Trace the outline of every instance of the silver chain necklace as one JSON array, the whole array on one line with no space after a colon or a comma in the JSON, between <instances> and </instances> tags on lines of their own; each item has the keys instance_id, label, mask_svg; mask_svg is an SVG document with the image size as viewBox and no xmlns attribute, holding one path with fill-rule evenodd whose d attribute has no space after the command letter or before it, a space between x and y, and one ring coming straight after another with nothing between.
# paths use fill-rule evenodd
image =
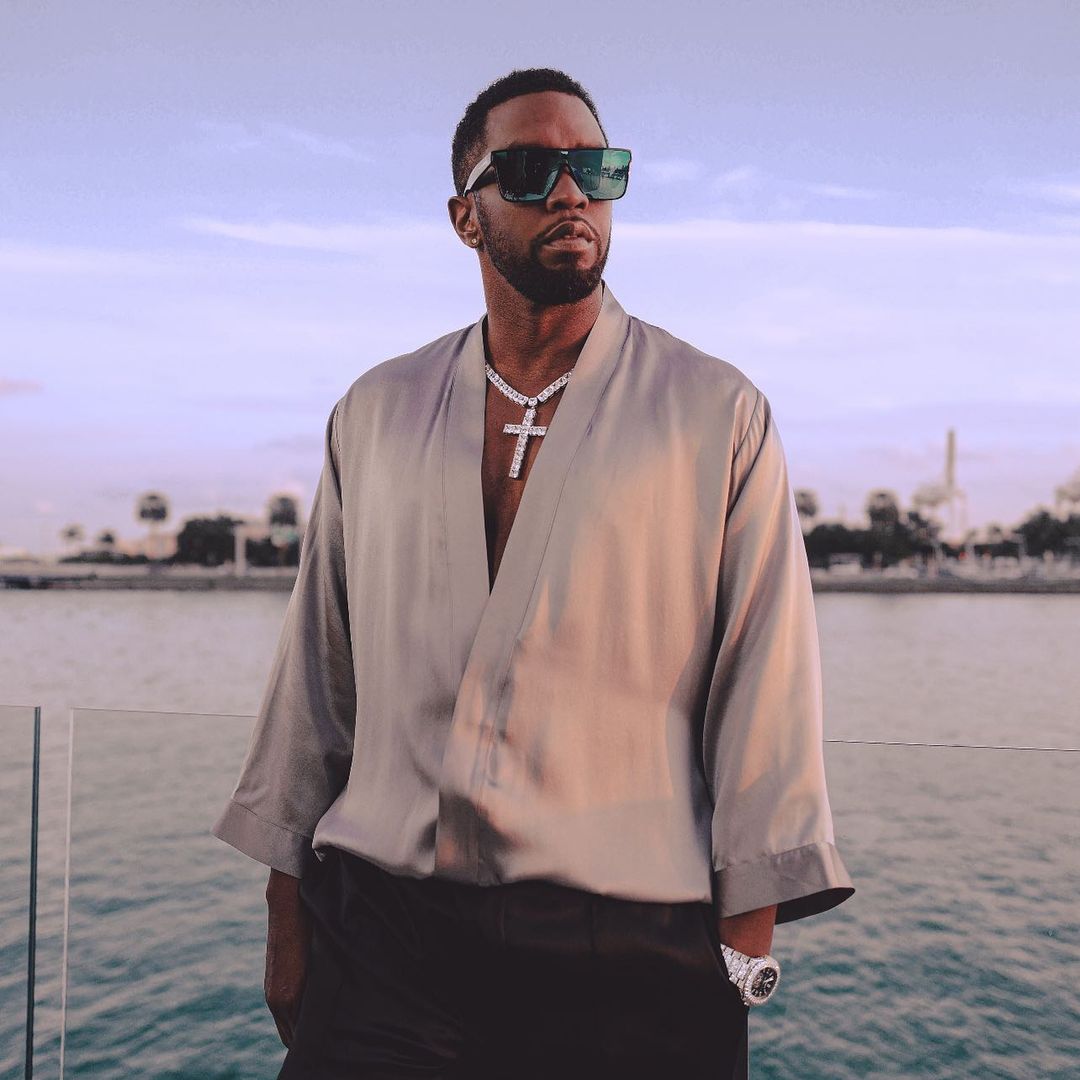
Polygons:
<instances>
[{"instance_id":1,"label":"silver chain necklace","mask_svg":"<svg viewBox=\"0 0 1080 1080\"><path fill-rule=\"evenodd\" d=\"M528 438L532 436L543 436L547 430L547 426L536 426L532 424L538 403L544 402L567 383L572 371L566 372L535 396L527 396L510 387L498 374L489 363L485 364L487 377L506 397L527 408L521 424L505 424L502 431L515 435L517 440L509 475L512 479L518 477Z\"/></svg>"}]
</instances>

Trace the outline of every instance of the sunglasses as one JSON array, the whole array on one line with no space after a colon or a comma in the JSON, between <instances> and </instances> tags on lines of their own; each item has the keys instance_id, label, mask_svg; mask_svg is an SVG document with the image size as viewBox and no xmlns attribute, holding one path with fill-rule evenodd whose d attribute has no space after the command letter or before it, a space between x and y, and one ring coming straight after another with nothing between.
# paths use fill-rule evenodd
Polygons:
<instances>
[{"instance_id":1,"label":"sunglasses","mask_svg":"<svg viewBox=\"0 0 1080 1080\"><path fill-rule=\"evenodd\" d=\"M491 151L479 161L467 180L462 196L496 180L502 199L513 202L534 202L546 199L555 185L563 167L567 169L583 194L594 200L616 200L625 194L628 182L631 150L616 148L556 149L541 147L524 147ZM490 167L495 175L479 179Z\"/></svg>"}]
</instances>

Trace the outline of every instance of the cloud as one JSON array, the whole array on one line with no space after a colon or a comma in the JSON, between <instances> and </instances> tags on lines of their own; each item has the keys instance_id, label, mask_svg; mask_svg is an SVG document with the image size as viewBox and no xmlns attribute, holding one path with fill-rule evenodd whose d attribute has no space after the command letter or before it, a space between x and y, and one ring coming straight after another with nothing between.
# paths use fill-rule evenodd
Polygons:
<instances>
[{"instance_id":1,"label":"cloud","mask_svg":"<svg viewBox=\"0 0 1080 1080\"><path fill-rule=\"evenodd\" d=\"M235 122L207 120L197 121L197 127L213 137L217 148L237 152L257 149L261 144L262 140L245 125Z\"/></svg>"},{"instance_id":2,"label":"cloud","mask_svg":"<svg viewBox=\"0 0 1080 1080\"><path fill-rule=\"evenodd\" d=\"M620 222L617 226L620 235L629 239L648 241L676 241L706 246L718 241L753 241L786 244L797 241L870 241L910 248L920 247L969 249L1027 247L1052 251L1078 248L1075 238L964 226L903 226L834 222L810 219L775 221L750 221L727 218L696 218L664 222Z\"/></svg>"},{"instance_id":3,"label":"cloud","mask_svg":"<svg viewBox=\"0 0 1080 1080\"><path fill-rule=\"evenodd\" d=\"M282 436L259 442L252 448L257 451L272 450L307 455L320 452L324 449L324 439L320 434L304 433L287 436Z\"/></svg>"},{"instance_id":4,"label":"cloud","mask_svg":"<svg viewBox=\"0 0 1080 1080\"><path fill-rule=\"evenodd\" d=\"M93 491L93 496L97 499L108 502L115 502L133 506L140 492L130 487L106 486Z\"/></svg>"},{"instance_id":5,"label":"cloud","mask_svg":"<svg viewBox=\"0 0 1080 1080\"><path fill-rule=\"evenodd\" d=\"M323 225L284 221L273 221L264 223L246 222L230 222L212 218L194 217L183 220L183 227L193 232L268 246L357 254L366 254L405 247L411 242L448 241L452 239L448 226L425 220L412 219L395 222L359 224L329 224Z\"/></svg>"},{"instance_id":6,"label":"cloud","mask_svg":"<svg viewBox=\"0 0 1080 1080\"><path fill-rule=\"evenodd\" d=\"M81 274L132 269L132 260L123 253L97 249L86 249L70 248L58 245L36 246L0 241L0 273L10 272L17 275L29 273L60 273Z\"/></svg>"},{"instance_id":7,"label":"cloud","mask_svg":"<svg viewBox=\"0 0 1080 1080\"><path fill-rule=\"evenodd\" d=\"M0 397L31 393L39 393L43 391L43 385L36 380L24 379L16 379L0 376Z\"/></svg>"},{"instance_id":8,"label":"cloud","mask_svg":"<svg viewBox=\"0 0 1080 1080\"><path fill-rule=\"evenodd\" d=\"M229 487L257 494L295 474L311 489L321 457L326 414L335 397L361 372L483 314L474 260L441 218L355 221L229 219L224 215L190 220L178 246L116 252L103 248L0 245L0 289L7 299L0 320L6 355L22 358L8 377L36 372L58 405L39 420L53 452L36 460L19 458L30 429L0 422L0 459L20 464L9 480L26 485L25 505L42 492L89 528L107 525L136 493L159 484L180 500L199 475L218 475L223 463L243 476ZM913 487L940 473L945 429L956 426L973 521L994 516L1010 521L1036 497L1048 497L1080 461L1075 419L1080 389L1073 375L1080 319L1074 300L1080 234L854 224L809 219L735 220L714 215L707 218L636 222L617 219L608 281L626 309L744 370L774 403L797 484L815 487L824 501L860 505L871 486ZM38 545L37 520L30 512L7 541ZM966 456L995 450L1001 460L981 462ZM881 450L890 446L914 448L890 460Z\"/></svg>"},{"instance_id":9,"label":"cloud","mask_svg":"<svg viewBox=\"0 0 1080 1080\"><path fill-rule=\"evenodd\" d=\"M230 413L239 412L255 413L259 414L285 412L295 414L303 411L318 410L322 408L325 396L313 393L301 394L293 392L286 394L266 394L244 391L243 393L186 395L183 400L202 409L222 410ZM327 378L324 382L331 383Z\"/></svg>"},{"instance_id":10,"label":"cloud","mask_svg":"<svg viewBox=\"0 0 1080 1080\"><path fill-rule=\"evenodd\" d=\"M266 128L270 135L289 145L298 147L316 155L338 158L350 161L366 163L375 160L373 156L357 148L347 140L337 137L323 135L280 124L268 124Z\"/></svg>"},{"instance_id":11,"label":"cloud","mask_svg":"<svg viewBox=\"0 0 1080 1080\"><path fill-rule=\"evenodd\" d=\"M1043 215L1041 219L1046 224L1055 228L1069 232L1076 232L1080 231L1080 214L1074 214L1072 215Z\"/></svg>"},{"instance_id":12,"label":"cloud","mask_svg":"<svg viewBox=\"0 0 1080 1080\"><path fill-rule=\"evenodd\" d=\"M158 278L166 275L181 276L213 273L220 259L200 253L165 249L144 251L45 244L32 245L0 239L0 274L20 278L26 275L71 275L82 279L112 275L137 277L141 279Z\"/></svg>"},{"instance_id":13,"label":"cloud","mask_svg":"<svg viewBox=\"0 0 1080 1080\"><path fill-rule=\"evenodd\" d=\"M326 135L275 122L264 122L252 128L238 122L202 121L197 126L213 136L218 147L233 152L270 151L299 149L311 154L367 164L375 158L343 137Z\"/></svg>"},{"instance_id":14,"label":"cloud","mask_svg":"<svg viewBox=\"0 0 1080 1080\"><path fill-rule=\"evenodd\" d=\"M765 220L778 218L797 219L804 217L807 211L807 196L848 201L866 202L879 199L889 194L883 190L830 183L804 183L771 176L753 165L742 165L715 176L711 180L712 191L724 201L713 210L715 215L735 218Z\"/></svg>"},{"instance_id":15,"label":"cloud","mask_svg":"<svg viewBox=\"0 0 1080 1080\"><path fill-rule=\"evenodd\" d=\"M748 165L743 165L727 171L714 177L712 181L712 189L719 194L745 193L759 185L763 176L756 167Z\"/></svg>"},{"instance_id":16,"label":"cloud","mask_svg":"<svg viewBox=\"0 0 1080 1080\"><path fill-rule=\"evenodd\" d=\"M1054 202L1066 204L1080 204L1080 182L1042 181L1033 181L1013 185L1013 189L1019 193Z\"/></svg>"},{"instance_id":17,"label":"cloud","mask_svg":"<svg viewBox=\"0 0 1080 1080\"><path fill-rule=\"evenodd\" d=\"M832 184L806 184L806 190L811 193L831 198L854 200L872 200L880 198L885 193L879 190Z\"/></svg>"},{"instance_id":18,"label":"cloud","mask_svg":"<svg viewBox=\"0 0 1080 1080\"><path fill-rule=\"evenodd\" d=\"M705 169L702 163L694 160L677 158L648 160L632 163L633 174L655 184L665 185L698 179Z\"/></svg>"}]
</instances>

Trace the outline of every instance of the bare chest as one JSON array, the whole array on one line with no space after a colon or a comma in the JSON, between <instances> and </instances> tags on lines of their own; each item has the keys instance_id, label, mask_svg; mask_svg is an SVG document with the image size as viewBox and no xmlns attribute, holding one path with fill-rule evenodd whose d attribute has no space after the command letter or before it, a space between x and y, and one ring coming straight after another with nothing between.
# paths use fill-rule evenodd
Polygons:
<instances>
[{"instance_id":1,"label":"bare chest","mask_svg":"<svg viewBox=\"0 0 1080 1080\"><path fill-rule=\"evenodd\" d=\"M486 395L484 447L482 461L482 477L489 578L489 589L493 585L517 512L529 474L546 436L535 435L526 437L523 456L517 477L509 476L519 435L503 432L504 424L522 424L526 408L508 399L489 382ZM553 418L562 396L561 391L538 405L532 426L546 426Z\"/></svg>"}]
</instances>

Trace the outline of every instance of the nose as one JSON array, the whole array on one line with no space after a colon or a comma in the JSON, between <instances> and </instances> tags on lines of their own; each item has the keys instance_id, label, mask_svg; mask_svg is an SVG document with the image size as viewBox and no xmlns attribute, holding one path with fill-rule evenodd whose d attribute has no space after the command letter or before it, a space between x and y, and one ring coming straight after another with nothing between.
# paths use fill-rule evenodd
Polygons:
<instances>
[{"instance_id":1,"label":"nose","mask_svg":"<svg viewBox=\"0 0 1080 1080\"><path fill-rule=\"evenodd\" d=\"M575 181L567 163L563 162L560 168L560 172L547 198L547 203L552 207L580 207L588 205L589 200Z\"/></svg>"}]
</instances>

